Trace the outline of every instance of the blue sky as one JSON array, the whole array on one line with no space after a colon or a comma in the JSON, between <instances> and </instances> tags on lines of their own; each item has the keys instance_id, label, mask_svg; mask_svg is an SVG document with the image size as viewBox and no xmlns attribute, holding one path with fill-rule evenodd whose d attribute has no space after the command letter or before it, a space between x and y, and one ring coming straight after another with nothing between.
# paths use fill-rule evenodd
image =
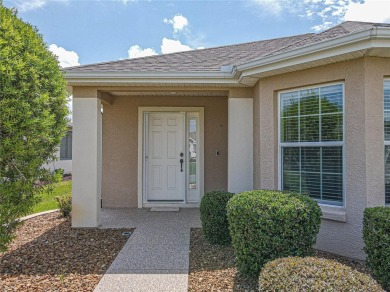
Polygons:
<instances>
[{"instance_id":1,"label":"blue sky","mask_svg":"<svg viewBox=\"0 0 390 292\"><path fill-rule=\"evenodd\" d=\"M96 1L64 0L3 0L5 6L17 8L22 19L38 27L49 47L59 58L62 67L144 56L193 49L204 48L320 31L346 20L355 20L381 22L390 22L390 0L285 0L207 1L199 0L195 1L117 0Z\"/></svg>"}]
</instances>

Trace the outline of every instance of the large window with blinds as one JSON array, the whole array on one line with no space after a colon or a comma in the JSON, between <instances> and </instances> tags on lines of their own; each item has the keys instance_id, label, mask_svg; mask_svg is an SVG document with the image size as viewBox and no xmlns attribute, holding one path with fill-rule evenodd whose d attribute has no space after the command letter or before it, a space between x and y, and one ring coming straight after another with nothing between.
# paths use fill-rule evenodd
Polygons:
<instances>
[{"instance_id":1,"label":"large window with blinds","mask_svg":"<svg viewBox=\"0 0 390 292\"><path fill-rule=\"evenodd\" d=\"M390 205L390 80L385 80L384 83L384 127L385 149L385 201L386 205Z\"/></svg>"},{"instance_id":2,"label":"large window with blinds","mask_svg":"<svg viewBox=\"0 0 390 292\"><path fill-rule=\"evenodd\" d=\"M309 195L320 203L343 206L344 200L344 89L344 84L331 84L326 86L307 88L279 93L279 152L281 175L280 189L293 191Z\"/></svg>"}]
</instances>

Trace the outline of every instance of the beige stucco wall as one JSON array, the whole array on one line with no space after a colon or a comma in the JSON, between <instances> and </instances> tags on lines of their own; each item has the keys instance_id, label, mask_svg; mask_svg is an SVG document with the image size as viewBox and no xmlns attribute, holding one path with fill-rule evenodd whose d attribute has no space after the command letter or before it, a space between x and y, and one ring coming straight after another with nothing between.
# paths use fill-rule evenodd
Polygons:
<instances>
[{"instance_id":1,"label":"beige stucco wall","mask_svg":"<svg viewBox=\"0 0 390 292\"><path fill-rule=\"evenodd\" d=\"M252 90L238 89L230 92L230 97L250 97L253 91L253 159L254 189L278 189L278 107L277 97L279 91L307 86L325 84L332 82L345 82L345 183L346 187L345 208L328 208L322 223L317 242L317 248L355 258L363 259L362 225L363 211L368 206L384 205L384 145L383 122L383 77L390 77L390 60L383 58L364 58L352 61L348 61L261 79ZM138 106L205 107L205 191L227 189L228 155L228 99L223 97L146 97L122 96L115 98L112 105L104 105L103 123L102 128L103 142L102 189L103 207L137 207L138 112ZM75 99L98 97L97 88L74 87L73 92ZM220 150L220 156L215 156L215 150ZM84 167L86 174L88 169L80 164L79 169ZM82 127L86 132L89 127ZM86 193L80 189L79 194Z\"/></svg>"},{"instance_id":2,"label":"beige stucco wall","mask_svg":"<svg viewBox=\"0 0 390 292\"><path fill-rule=\"evenodd\" d=\"M363 211L368 206L384 205L384 174L383 109L383 78L390 75L390 63L389 59L373 58L364 58L356 60L343 62L276 76L265 78L259 81L255 87L254 112L254 188L277 189L278 185L278 114L278 91L294 88L340 81L345 83L345 166L346 170L345 179L346 188L345 203L345 208L330 208L339 213L345 212L346 222L341 222L323 219L317 242L317 248L355 258L363 259L362 225Z\"/></svg>"},{"instance_id":3,"label":"beige stucco wall","mask_svg":"<svg viewBox=\"0 0 390 292\"><path fill-rule=\"evenodd\" d=\"M204 107L205 116L204 151L205 156L204 161L205 191L227 189L227 146L228 106L226 97L183 97L179 96L169 97L161 97L157 96L151 97L117 96L114 100L113 105L104 105L103 122L103 162L102 191L103 207L137 207L137 176L138 154L138 107L154 106L179 107ZM220 150L220 156L215 156L216 150Z\"/></svg>"}]
</instances>

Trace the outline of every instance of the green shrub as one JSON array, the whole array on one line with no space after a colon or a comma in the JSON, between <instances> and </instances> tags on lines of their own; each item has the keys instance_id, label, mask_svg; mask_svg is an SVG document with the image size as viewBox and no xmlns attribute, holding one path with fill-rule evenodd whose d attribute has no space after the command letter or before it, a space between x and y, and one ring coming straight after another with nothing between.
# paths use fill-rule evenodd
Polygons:
<instances>
[{"instance_id":1,"label":"green shrub","mask_svg":"<svg viewBox=\"0 0 390 292\"><path fill-rule=\"evenodd\" d=\"M363 238L365 245L364 249L367 254L367 264L371 269L374 277L385 289L390 290L390 208L386 207L376 207L374 208L367 208L364 213L363 228Z\"/></svg>"},{"instance_id":2,"label":"green shrub","mask_svg":"<svg viewBox=\"0 0 390 292\"><path fill-rule=\"evenodd\" d=\"M349 291L367 291L374 292L383 290L377 282L368 275L364 274L344 265L332 260L322 259L311 257L302 258L298 257L290 257L277 259L266 264L261 271L259 278L259 290L262 291Z\"/></svg>"},{"instance_id":3,"label":"green shrub","mask_svg":"<svg viewBox=\"0 0 390 292\"><path fill-rule=\"evenodd\" d=\"M56 183L61 182L63 180L64 170L65 169L60 168L59 169L55 169L53 175L53 182Z\"/></svg>"},{"instance_id":4,"label":"green shrub","mask_svg":"<svg viewBox=\"0 0 390 292\"><path fill-rule=\"evenodd\" d=\"M72 208L72 198L71 194L65 194L67 195L57 196L56 198L61 215L66 218L70 216Z\"/></svg>"},{"instance_id":5,"label":"green shrub","mask_svg":"<svg viewBox=\"0 0 390 292\"><path fill-rule=\"evenodd\" d=\"M46 164L50 165L56 157L58 147L67 127L69 113L67 103L66 83L56 57L49 50L42 36L35 27L23 21L17 14L16 8L5 8L2 0L0 0L0 252L6 251L10 242L14 237L16 228L22 222L18 219L29 214L39 199L47 190L48 186L44 182L51 180L50 170L44 168Z\"/></svg>"},{"instance_id":6,"label":"green shrub","mask_svg":"<svg viewBox=\"0 0 390 292\"><path fill-rule=\"evenodd\" d=\"M241 193L234 196L229 202L227 208L227 213L232 243L237 260L237 266L241 273L252 275L258 275L258 273L265 263L277 258L291 256L306 256L312 254L312 246L314 245L320 226L321 209L315 201L307 196L299 194L267 190L259 190Z\"/></svg>"},{"instance_id":7,"label":"green shrub","mask_svg":"<svg viewBox=\"0 0 390 292\"><path fill-rule=\"evenodd\" d=\"M221 191L213 191L205 194L201 200L200 209L200 216L202 224L202 229L206 239L213 244L218 244L223 245L231 243L231 238L229 232L228 222L226 212L226 207L229 200L235 194Z\"/></svg>"}]
</instances>

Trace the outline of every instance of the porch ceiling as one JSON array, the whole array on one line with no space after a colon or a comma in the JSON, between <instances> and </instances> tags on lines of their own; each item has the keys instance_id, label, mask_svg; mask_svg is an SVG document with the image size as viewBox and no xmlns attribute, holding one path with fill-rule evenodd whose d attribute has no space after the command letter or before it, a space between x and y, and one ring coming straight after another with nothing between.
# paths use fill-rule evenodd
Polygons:
<instances>
[{"instance_id":1,"label":"porch ceiling","mask_svg":"<svg viewBox=\"0 0 390 292\"><path fill-rule=\"evenodd\" d=\"M185 91L170 90L168 91L157 91L147 90L145 91L106 91L112 96L179 96L202 97L227 97L229 93L227 90L201 90L191 91L193 90Z\"/></svg>"}]
</instances>

